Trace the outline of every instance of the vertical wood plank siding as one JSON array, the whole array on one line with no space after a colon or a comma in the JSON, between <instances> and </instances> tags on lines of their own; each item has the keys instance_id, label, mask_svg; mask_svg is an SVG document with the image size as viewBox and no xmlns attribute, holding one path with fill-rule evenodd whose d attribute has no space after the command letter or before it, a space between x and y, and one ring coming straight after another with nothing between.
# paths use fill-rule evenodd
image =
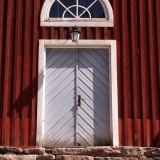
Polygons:
<instances>
[{"instance_id":1,"label":"vertical wood plank siding","mask_svg":"<svg viewBox=\"0 0 160 160\"><path fill-rule=\"evenodd\" d=\"M118 93L119 121L119 133L120 145L133 146L156 146L160 140L160 54L160 0L109 0L113 8L115 25L114 28L109 28L87 27L80 28L81 33L81 39L112 39L117 41ZM36 116L37 106L38 52L39 39L69 39L69 33L73 27L40 27L40 13L44 0L0 0L0 145L14 146L33 147L36 143Z\"/></svg>"}]
</instances>

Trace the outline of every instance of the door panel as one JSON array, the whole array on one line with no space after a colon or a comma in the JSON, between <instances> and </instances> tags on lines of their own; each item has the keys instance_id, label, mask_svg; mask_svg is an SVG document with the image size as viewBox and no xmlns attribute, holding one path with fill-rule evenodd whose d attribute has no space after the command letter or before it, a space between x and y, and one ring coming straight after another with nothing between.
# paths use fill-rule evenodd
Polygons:
<instances>
[{"instance_id":1,"label":"door panel","mask_svg":"<svg viewBox=\"0 0 160 160\"><path fill-rule=\"evenodd\" d=\"M110 145L110 114L109 87L109 58L108 49L47 49L46 61L45 94L44 122L44 147L55 147L76 146L74 145L83 146ZM80 102L82 103L78 106L77 98L79 94L81 98Z\"/></svg>"},{"instance_id":2,"label":"door panel","mask_svg":"<svg viewBox=\"0 0 160 160\"><path fill-rule=\"evenodd\" d=\"M46 62L46 75L45 82L46 84L45 93L44 126L44 145L45 147L62 146L71 145L69 146L74 146L75 142L75 114L76 110L75 103L75 64L75 50L73 49L49 49L48 51L47 49Z\"/></svg>"},{"instance_id":3,"label":"door panel","mask_svg":"<svg viewBox=\"0 0 160 160\"><path fill-rule=\"evenodd\" d=\"M77 121L78 123L77 128L78 142L77 142L79 146L86 146L91 144L95 146L98 145L109 145L110 143L110 112L109 107L110 109L109 96L109 63L107 51L100 49L78 49L78 83L78 95L81 95L82 100L81 104L82 105L78 107L78 116ZM104 53L103 57L96 52L102 52Z\"/></svg>"}]
</instances>

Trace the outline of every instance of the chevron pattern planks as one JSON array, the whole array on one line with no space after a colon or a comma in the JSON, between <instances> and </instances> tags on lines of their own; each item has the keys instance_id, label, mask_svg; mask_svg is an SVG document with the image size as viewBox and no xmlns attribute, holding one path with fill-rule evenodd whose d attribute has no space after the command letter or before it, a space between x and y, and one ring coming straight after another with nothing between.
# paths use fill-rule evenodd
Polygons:
<instances>
[{"instance_id":1,"label":"chevron pattern planks","mask_svg":"<svg viewBox=\"0 0 160 160\"><path fill-rule=\"evenodd\" d=\"M83 146L92 146L109 145L110 143L110 122L109 89L109 54L107 54L107 50L99 49L78 49L78 95L81 95L82 99L83 99L80 107L78 107L78 113L77 122L78 120L77 129L77 141L78 145Z\"/></svg>"},{"instance_id":2,"label":"chevron pattern planks","mask_svg":"<svg viewBox=\"0 0 160 160\"><path fill-rule=\"evenodd\" d=\"M46 62L46 75L45 102L44 125L44 146L50 147L57 146L74 146L75 141L74 137L75 133L75 108L76 110L75 103L75 50L73 49L48 49L47 51Z\"/></svg>"},{"instance_id":3,"label":"chevron pattern planks","mask_svg":"<svg viewBox=\"0 0 160 160\"><path fill-rule=\"evenodd\" d=\"M83 146L91 146L110 145L110 109L109 86L109 55L107 49L71 49L47 49L46 63L45 92L45 98L44 121L44 147L59 147L76 146L74 145ZM81 101L81 105L77 107L77 95L81 95L82 100Z\"/></svg>"}]
</instances>

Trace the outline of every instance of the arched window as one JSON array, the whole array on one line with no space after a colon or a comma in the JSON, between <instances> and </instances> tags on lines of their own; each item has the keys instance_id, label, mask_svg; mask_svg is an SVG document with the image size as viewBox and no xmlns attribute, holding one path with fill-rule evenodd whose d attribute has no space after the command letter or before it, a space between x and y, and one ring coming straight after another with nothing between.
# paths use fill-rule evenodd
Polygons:
<instances>
[{"instance_id":1,"label":"arched window","mask_svg":"<svg viewBox=\"0 0 160 160\"><path fill-rule=\"evenodd\" d=\"M104 10L100 2L96 0L92 1L93 0L76 0L78 1L70 0L55 0L55 2L53 3L49 13L49 18L73 18L77 19L82 18L105 18L105 15ZM107 17L109 16L107 15L106 15Z\"/></svg>"},{"instance_id":2,"label":"arched window","mask_svg":"<svg viewBox=\"0 0 160 160\"><path fill-rule=\"evenodd\" d=\"M113 27L113 13L112 8L108 0L59 0L46 0L42 8L41 15L41 26L76 26L74 25L81 26L96 26L103 27L107 26L109 27Z\"/></svg>"}]
</instances>

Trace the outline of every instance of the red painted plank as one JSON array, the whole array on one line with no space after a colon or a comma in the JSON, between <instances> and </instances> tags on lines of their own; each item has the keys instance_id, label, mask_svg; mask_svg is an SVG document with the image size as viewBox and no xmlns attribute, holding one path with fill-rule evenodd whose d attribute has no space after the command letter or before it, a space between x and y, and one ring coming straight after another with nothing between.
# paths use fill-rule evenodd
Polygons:
<instances>
[{"instance_id":1,"label":"red painted plank","mask_svg":"<svg viewBox=\"0 0 160 160\"><path fill-rule=\"evenodd\" d=\"M139 81L138 72L138 61L140 57L139 56L139 48L137 42L138 44L137 25L137 1L131 1L131 37L132 59L132 83L133 97L133 101L134 113L133 111L134 117L134 138L135 140L133 144L132 145L138 146L138 126L137 122L138 116L138 110L140 106L139 105L139 84L138 79Z\"/></svg>"},{"instance_id":2,"label":"red painted plank","mask_svg":"<svg viewBox=\"0 0 160 160\"><path fill-rule=\"evenodd\" d=\"M80 39L87 39L87 27L81 27L81 34ZM90 39L95 39L93 38L95 35L95 31L93 30L94 28L91 29L90 27L91 30L90 33L91 38L90 36ZM91 34L91 32L92 32L92 33Z\"/></svg>"},{"instance_id":3,"label":"red painted plank","mask_svg":"<svg viewBox=\"0 0 160 160\"><path fill-rule=\"evenodd\" d=\"M9 130L8 126L9 122L7 120L8 115L7 113L9 106L9 74L10 58L10 54L11 56L10 49L10 45L11 37L10 39L11 33L10 34L11 25L10 27L11 23L11 14L12 2L8 3L5 3L6 14L5 12L6 16L7 14L6 21L6 37L5 41L6 39L5 52L5 58L4 63L5 61L4 70L5 70L4 73L4 85L5 87L3 93L3 116L2 133L2 144L5 145L9 145Z\"/></svg>"},{"instance_id":4,"label":"red painted plank","mask_svg":"<svg viewBox=\"0 0 160 160\"><path fill-rule=\"evenodd\" d=\"M23 97L22 90L22 73L23 65L22 61L23 45L23 31L22 33L23 25L23 6L24 6L22 1L20 0L18 0L16 4L16 24L15 41L15 50L14 57L15 55L14 68L14 90L13 101L13 105L14 111L13 109L13 114L15 118L14 122L15 124L15 131L14 128L12 133L15 135L14 142L15 144L13 145L20 145L21 139L20 140L21 130L21 124L20 126L21 119L20 119L22 114L21 113L21 109Z\"/></svg>"},{"instance_id":5,"label":"red painted plank","mask_svg":"<svg viewBox=\"0 0 160 160\"><path fill-rule=\"evenodd\" d=\"M13 95L13 100L12 117L13 118L12 125L12 145L18 145L18 137L17 132L19 131L16 120L16 116L17 102L16 102L18 98L17 92L19 89L19 87L18 87L16 82L20 80L19 77L17 80L17 68L20 68L17 66L18 62L17 64L18 55L17 57L19 48L18 45L19 47L20 33L19 35L20 27L19 22L20 10L21 6L20 8L20 2L17 0L16 3L15 12L16 10L15 25L15 42L14 59L14 70L13 85L14 83L13 90L14 94ZM20 85L20 82L19 83Z\"/></svg>"},{"instance_id":6,"label":"red painted plank","mask_svg":"<svg viewBox=\"0 0 160 160\"><path fill-rule=\"evenodd\" d=\"M59 39L64 39L63 30L64 28L63 27L59 27Z\"/></svg>"},{"instance_id":7,"label":"red painted plank","mask_svg":"<svg viewBox=\"0 0 160 160\"><path fill-rule=\"evenodd\" d=\"M14 39L15 35L14 36L15 26L14 16L15 14L15 2L13 2L11 6L10 28L10 40L9 44L10 42L9 55L9 64L8 85L9 92L8 93L8 103L9 101L8 106L7 113L9 120L9 125L8 129L9 135L9 142L8 140L9 145L13 145L14 137L13 133L12 135L12 130L14 127L14 122L11 126L12 121L13 123L14 121L14 116L12 115L13 107L13 83L12 81L14 77L14 57L15 43Z\"/></svg>"},{"instance_id":8,"label":"red painted plank","mask_svg":"<svg viewBox=\"0 0 160 160\"><path fill-rule=\"evenodd\" d=\"M111 39L112 35L113 35L113 31L112 28L108 27L106 27L107 31L107 39Z\"/></svg>"},{"instance_id":9,"label":"red painted plank","mask_svg":"<svg viewBox=\"0 0 160 160\"><path fill-rule=\"evenodd\" d=\"M158 99L157 88L158 84L157 83L157 79L156 75L157 69L156 65L155 61L156 63L155 48L155 37L156 33L154 32L155 30L154 25L154 21L155 19L153 13L154 10L153 5L153 1L148 0L148 18L149 30L148 34L149 32L149 39L148 37L149 43L149 54L150 58L149 56L150 62L150 81L152 85L151 86L151 91L152 107L152 120L153 124L152 122L153 130L152 128L153 133L153 137L156 137L156 115L157 115L156 113L158 108L156 107L158 103ZM152 140L153 142L153 139Z\"/></svg>"},{"instance_id":10,"label":"red painted plank","mask_svg":"<svg viewBox=\"0 0 160 160\"><path fill-rule=\"evenodd\" d=\"M104 28L100 27L102 28L99 28L99 39L104 39L104 35L105 37L104 32Z\"/></svg>"},{"instance_id":11,"label":"red painted plank","mask_svg":"<svg viewBox=\"0 0 160 160\"><path fill-rule=\"evenodd\" d=\"M87 39L90 39L91 35L91 32L90 27L87 27Z\"/></svg>"},{"instance_id":12,"label":"red painted plank","mask_svg":"<svg viewBox=\"0 0 160 160\"><path fill-rule=\"evenodd\" d=\"M23 96L22 121L22 145L23 145L27 146L29 142L29 138L28 123L29 108L31 107L31 93L30 95L31 87L31 76L30 72L31 66L30 61L31 63L31 29L31 19L32 13L30 10L30 9L32 5L31 1L25 1L25 6L24 17L22 18L26 19L24 21L24 31L25 29L24 36L24 48L23 65Z\"/></svg>"},{"instance_id":13,"label":"red painted plank","mask_svg":"<svg viewBox=\"0 0 160 160\"><path fill-rule=\"evenodd\" d=\"M95 39L99 39L99 27L95 27Z\"/></svg>"},{"instance_id":14,"label":"red painted plank","mask_svg":"<svg viewBox=\"0 0 160 160\"><path fill-rule=\"evenodd\" d=\"M38 14L38 10L37 8L39 4L38 3L40 2L36 1L33 1L33 5L35 9L34 10L33 22L34 26L33 29L34 27L33 34L33 38L32 38L33 40L32 45L33 43L32 52L32 59L31 57L32 63L32 97L31 118L30 116L31 122L30 120L31 126L30 125L31 132L30 137L30 141L29 145L34 146L32 145L36 145L36 140L35 142L36 136L36 116L37 100L36 95L37 97L37 78L38 72L37 74L38 58L37 60L38 54L38 47L37 49L38 38L37 29L39 25L38 20L37 18L36 18Z\"/></svg>"},{"instance_id":15,"label":"red painted plank","mask_svg":"<svg viewBox=\"0 0 160 160\"><path fill-rule=\"evenodd\" d=\"M49 39L53 39L54 35L54 28L52 26L50 29L50 34Z\"/></svg>"},{"instance_id":16,"label":"red painted plank","mask_svg":"<svg viewBox=\"0 0 160 160\"><path fill-rule=\"evenodd\" d=\"M104 33L103 37L104 35L104 39L105 41L108 37L107 36L107 31L108 31L106 27L104 27Z\"/></svg>"},{"instance_id":17,"label":"red painted plank","mask_svg":"<svg viewBox=\"0 0 160 160\"><path fill-rule=\"evenodd\" d=\"M115 19L114 22L113 35L113 39L115 39L117 44L117 65L118 87L118 112L119 118L123 118L124 117L123 106L123 83L122 79L123 71L123 58L121 52L122 54L122 46L121 48L122 44L122 42L121 38L122 40L121 24L121 12L120 7L121 9L120 5L120 1L113 1L113 10Z\"/></svg>"},{"instance_id":18,"label":"red painted plank","mask_svg":"<svg viewBox=\"0 0 160 160\"><path fill-rule=\"evenodd\" d=\"M59 39L59 28L58 27L54 27L54 39Z\"/></svg>"},{"instance_id":19,"label":"red painted plank","mask_svg":"<svg viewBox=\"0 0 160 160\"><path fill-rule=\"evenodd\" d=\"M120 146L124 146L124 128L123 123L124 125L124 120L120 118L118 119L119 129L119 144Z\"/></svg>"},{"instance_id":20,"label":"red painted plank","mask_svg":"<svg viewBox=\"0 0 160 160\"><path fill-rule=\"evenodd\" d=\"M129 115L131 103L130 86L130 71L129 54L129 45L128 40L129 32L128 27L129 27L127 15L128 12L126 11L128 10L127 5L127 0L123 0L122 3L122 9L123 7L122 14L122 33L126 33L122 35L122 39L123 61L123 91L124 109L124 124L125 134L124 132L125 145L129 145L128 142L130 138L128 132L127 125L127 119L130 118Z\"/></svg>"},{"instance_id":21,"label":"red painted plank","mask_svg":"<svg viewBox=\"0 0 160 160\"><path fill-rule=\"evenodd\" d=\"M156 37L157 41L156 46L157 57L158 63L158 72L157 70L158 78L158 86L160 86L160 17L159 19L160 15L160 0L156 0L155 14L156 20L155 19L156 23ZM160 107L158 107L158 111L157 110L158 115L157 119L160 119ZM160 105L160 98L158 98L158 104L159 102L158 106ZM160 89L158 92L158 97L160 94Z\"/></svg>"},{"instance_id":22,"label":"red painted plank","mask_svg":"<svg viewBox=\"0 0 160 160\"><path fill-rule=\"evenodd\" d=\"M0 128L0 144L2 144L2 138L1 140L2 134L2 128ZM1 116L0 118L0 126L2 126L2 122L3 118Z\"/></svg>"},{"instance_id":23,"label":"red painted plank","mask_svg":"<svg viewBox=\"0 0 160 160\"><path fill-rule=\"evenodd\" d=\"M147 108L149 108L149 104L148 101L149 97L147 96L148 90L147 88L148 84L147 77L148 79L147 70L147 61L146 54L147 50L146 37L146 24L145 17L146 19L145 10L145 1L139 1L139 8L140 24L140 49L141 65L141 78L142 98L143 114L143 122L144 142L144 146L149 146L147 139Z\"/></svg>"},{"instance_id":24,"label":"red painted plank","mask_svg":"<svg viewBox=\"0 0 160 160\"><path fill-rule=\"evenodd\" d=\"M148 119L147 122L147 139L148 145L149 147L153 146L153 142L152 138L153 134L152 127L152 120Z\"/></svg>"},{"instance_id":25,"label":"red painted plank","mask_svg":"<svg viewBox=\"0 0 160 160\"><path fill-rule=\"evenodd\" d=\"M49 27L47 27L46 30L46 37L48 38L49 37L50 38L51 34L50 36L51 30L50 32L51 28ZM34 24L33 22L32 24ZM33 41L34 41L34 40L33 39Z\"/></svg>"},{"instance_id":26,"label":"red painted plank","mask_svg":"<svg viewBox=\"0 0 160 160\"><path fill-rule=\"evenodd\" d=\"M47 39L46 34L46 27L42 27L44 28L41 28L41 35L42 39Z\"/></svg>"},{"instance_id":27,"label":"red painted plank","mask_svg":"<svg viewBox=\"0 0 160 160\"><path fill-rule=\"evenodd\" d=\"M2 7L0 11L0 43L1 41L0 48L0 105L3 106L3 95L2 93L4 88L3 81L3 69L2 71L3 65L3 57L5 49L4 44L4 31L3 33L4 28L3 25L5 21L4 16L4 7L5 1L2 1L1 4ZM2 107L0 114L1 123L0 130L0 145L2 142L2 137L3 123L2 124L3 116L3 109Z\"/></svg>"},{"instance_id":28,"label":"red painted plank","mask_svg":"<svg viewBox=\"0 0 160 160\"><path fill-rule=\"evenodd\" d=\"M144 146L143 132L143 120L138 119L137 121L138 131L138 146Z\"/></svg>"},{"instance_id":29,"label":"red painted plank","mask_svg":"<svg viewBox=\"0 0 160 160\"><path fill-rule=\"evenodd\" d=\"M157 148L159 144L160 145L160 120L156 120L156 126L157 130L156 135L154 138L153 143ZM160 147L160 146L159 146L159 147Z\"/></svg>"},{"instance_id":30,"label":"red painted plank","mask_svg":"<svg viewBox=\"0 0 160 160\"><path fill-rule=\"evenodd\" d=\"M89 39L95 39L95 31L93 27L89 27ZM87 39L87 35L86 37L83 38L86 39ZM85 34L85 32L81 33L84 34ZM86 32L87 34L87 29Z\"/></svg>"},{"instance_id":31,"label":"red painted plank","mask_svg":"<svg viewBox=\"0 0 160 160\"><path fill-rule=\"evenodd\" d=\"M4 51L5 49L3 44L4 40L4 31L3 33L4 27L4 21L5 23L4 14L4 5L5 1L3 1L1 2L0 17L0 106L3 106L3 98L2 94L4 86L1 85L3 85L2 81L3 83L3 73L2 75L3 71L3 62L2 64L3 60ZM2 135L2 123L3 111L3 107L0 112L1 125L0 126L0 145L2 142L2 137L1 139Z\"/></svg>"},{"instance_id":32,"label":"red painted plank","mask_svg":"<svg viewBox=\"0 0 160 160\"><path fill-rule=\"evenodd\" d=\"M158 60L159 64L158 65L158 79L159 77L158 83L159 81L158 85L160 86L160 53L159 55L160 51L160 21L159 17L160 13L160 0L157 0L156 3L156 21L157 35L156 33L157 37L157 46ZM160 120L159 123L159 127L158 138L158 142L157 146L160 147ZM158 109L158 113L159 113L158 119L160 119L160 106ZM159 90L158 95L160 95L160 91ZM160 98L159 100L159 105L160 103Z\"/></svg>"},{"instance_id":33,"label":"red painted plank","mask_svg":"<svg viewBox=\"0 0 160 160\"><path fill-rule=\"evenodd\" d=\"M128 134L128 138L129 136L128 140L128 144L126 145L130 146L134 145L134 120L130 119L128 119L127 122L128 126L127 124Z\"/></svg>"},{"instance_id":34,"label":"red painted plank","mask_svg":"<svg viewBox=\"0 0 160 160\"><path fill-rule=\"evenodd\" d=\"M68 32L69 36L68 34L68 39L71 40L71 37L70 32L73 30L72 27L70 27L68 28ZM81 32L81 28L79 28L80 33ZM80 37L81 39L81 36Z\"/></svg>"}]
</instances>

